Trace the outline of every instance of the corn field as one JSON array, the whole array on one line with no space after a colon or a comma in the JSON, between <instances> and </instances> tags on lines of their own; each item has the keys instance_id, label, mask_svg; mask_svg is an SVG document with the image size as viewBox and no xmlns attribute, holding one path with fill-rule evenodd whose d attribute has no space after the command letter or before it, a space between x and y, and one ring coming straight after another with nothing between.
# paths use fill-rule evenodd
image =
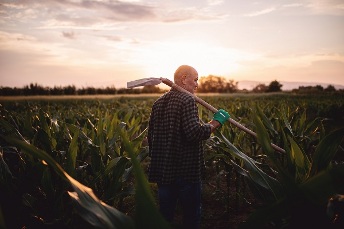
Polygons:
<instances>
[{"instance_id":1,"label":"corn field","mask_svg":"<svg viewBox=\"0 0 344 229\"><path fill-rule=\"evenodd\" d=\"M0 228L170 228L158 211L155 186L146 180L146 169L149 162L148 147L145 143L150 110L157 96L135 97L122 97L103 99L29 99L0 101L0 192ZM219 202L225 211L224 217L230 218L249 205L251 210L245 219L219 228L340 228L344 221L344 140L344 94L314 96L285 94L267 95L239 95L199 96L215 107L227 110L235 120L258 134L256 138L227 123L205 142L206 175L205 186L211 187L212 191L206 202ZM199 105L199 114L203 122L208 122L213 114ZM273 143L284 149L285 153L275 152L269 143ZM205 210L203 218L208 219L216 215ZM202 228L217 228L203 224Z\"/></svg>"}]
</instances>

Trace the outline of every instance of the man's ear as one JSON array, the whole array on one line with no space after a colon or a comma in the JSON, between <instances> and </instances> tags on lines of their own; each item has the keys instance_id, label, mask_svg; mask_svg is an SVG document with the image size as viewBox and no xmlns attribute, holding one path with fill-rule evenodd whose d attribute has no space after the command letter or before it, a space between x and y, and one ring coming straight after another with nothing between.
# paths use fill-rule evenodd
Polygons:
<instances>
[{"instance_id":1,"label":"man's ear","mask_svg":"<svg viewBox=\"0 0 344 229\"><path fill-rule=\"evenodd\" d=\"M186 85L186 82L185 81L187 76L185 74L184 76L183 74L182 79L181 81L183 85Z\"/></svg>"}]
</instances>

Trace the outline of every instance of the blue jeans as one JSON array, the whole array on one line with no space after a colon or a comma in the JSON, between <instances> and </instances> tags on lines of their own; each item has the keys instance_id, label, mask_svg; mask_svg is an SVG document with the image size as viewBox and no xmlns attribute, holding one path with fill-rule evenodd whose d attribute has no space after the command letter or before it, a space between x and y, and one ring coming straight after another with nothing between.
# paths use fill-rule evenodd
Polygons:
<instances>
[{"instance_id":1,"label":"blue jeans","mask_svg":"<svg viewBox=\"0 0 344 229\"><path fill-rule=\"evenodd\" d=\"M158 184L158 190L160 209L161 213L168 222L173 223L174 215L176 207L178 200L181 205L183 214L183 228L193 229L197 229L200 227L201 211L201 183L192 183L186 182L181 178L177 180L172 184L164 185L166 184Z\"/></svg>"}]
</instances>

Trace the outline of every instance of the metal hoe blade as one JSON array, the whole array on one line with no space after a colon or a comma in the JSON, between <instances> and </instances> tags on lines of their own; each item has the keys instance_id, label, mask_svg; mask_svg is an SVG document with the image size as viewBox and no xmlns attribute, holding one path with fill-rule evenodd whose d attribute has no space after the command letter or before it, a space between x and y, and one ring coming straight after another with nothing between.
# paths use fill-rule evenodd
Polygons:
<instances>
[{"instance_id":1,"label":"metal hoe blade","mask_svg":"<svg viewBox=\"0 0 344 229\"><path fill-rule=\"evenodd\" d=\"M143 78L145 79L141 79L133 81L127 82L127 88L132 88L142 86L150 86L148 85L152 86L160 84L162 82L161 78Z\"/></svg>"}]
</instances>

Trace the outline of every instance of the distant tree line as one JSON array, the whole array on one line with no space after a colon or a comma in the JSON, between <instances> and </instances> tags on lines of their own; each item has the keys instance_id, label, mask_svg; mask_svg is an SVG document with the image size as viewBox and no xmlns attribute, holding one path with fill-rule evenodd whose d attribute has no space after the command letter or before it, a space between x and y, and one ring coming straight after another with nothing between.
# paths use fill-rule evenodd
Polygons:
<instances>
[{"instance_id":1,"label":"distant tree line","mask_svg":"<svg viewBox=\"0 0 344 229\"><path fill-rule=\"evenodd\" d=\"M315 93L320 93L324 92L329 93L335 92L337 91L333 85L328 85L325 89L324 87L320 85L315 85L317 86L301 86L297 89L293 89L292 92L296 93L307 94ZM279 81L274 80L268 85L263 84L259 84L252 89L252 92L257 93L274 92L278 92L283 90L281 89L283 85L278 82Z\"/></svg>"},{"instance_id":2,"label":"distant tree line","mask_svg":"<svg viewBox=\"0 0 344 229\"><path fill-rule=\"evenodd\" d=\"M160 93L161 89L157 87L153 86L147 86L141 89L131 89L123 88L117 89L113 86L104 88L86 87L81 88L77 89L74 85L72 86L64 86L66 87L58 86L54 86L53 88L41 86L36 83L31 83L31 84L22 88L0 87L0 95L4 96L33 95L90 95L113 94L128 94L151 93Z\"/></svg>"},{"instance_id":3,"label":"distant tree line","mask_svg":"<svg viewBox=\"0 0 344 229\"><path fill-rule=\"evenodd\" d=\"M315 85L317 86L301 86L297 89L294 89L293 92L302 93L316 93L327 92L332 93L330 92L335 92L337 91L333 85L328 85L325 89L324 87L320 85Z\"/></svg>"},{"instance_id":4,"label":"distant tree line","mask_svg":"<svg viewBox=\"0 0 344 229\"><path fill-rule=\"evenodd\" d=\"M208 75L210 76L202 77L200 78L198 87L197 92L204 93L230 93L237 92L238 90L238 82L234 82L234 80L227 80L226 78L212 75Z\"/></svg>"},{"instance_id":5,"label":"distant tree line","mask_svg":"<svg viewBox=\"0 0 344 229\"><path fill-rule=\"evenodd\" d=\"M90 95L113 94L129 94L152 93L162 93L167 90L163 90L157 86L146 86L139 88L132 89L122 88L118 89L114 86L102 88L89 87L77 88L73 85L64 87L60 86L54 86L53 88L41 86L36 83L32 83L22 88L0 87L0 96L37 95ZM246 92L250 92L245 89L241 91L238 88L238 83L233 80L229 80L224 77L209 75L199 79L197 92L202 93L223 93ZM315 86L301 86L297 89L295 89L291 92L298 93L311 93L332 92L336 92L335 86L329 85L325 88L320 85ZM259 84L253 88L251 92L258 93L280 92L283 85L276 80L274 80L269 85Z\"/></svg>"},{"instance_id":6,"label":"distant tree line","mask_svg":"<svg viewBox=\"0 0 344 229\"><path fill-rule=\"evenodd\" d=\"M255 87L254 87L252 91L256 93L273 92L279 92L283 90L281 89L283 85L281 84L276 80L275 80L273 81L268 85L263 84L259 84Z\"/></svg>"}]
</instances>

